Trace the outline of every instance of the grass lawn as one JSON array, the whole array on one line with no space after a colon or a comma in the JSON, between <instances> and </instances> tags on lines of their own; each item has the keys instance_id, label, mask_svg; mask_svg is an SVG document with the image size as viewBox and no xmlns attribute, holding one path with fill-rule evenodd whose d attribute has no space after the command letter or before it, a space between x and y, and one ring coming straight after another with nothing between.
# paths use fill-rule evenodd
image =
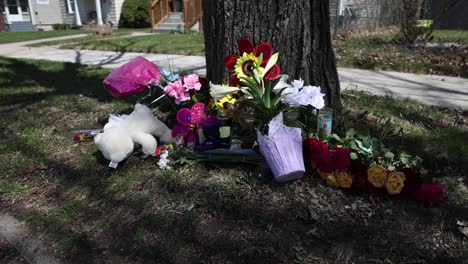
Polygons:
<instances>
[{"instance_id":1,"label":"grass lawn","mask_svg":"<svg viewBox=\"0 0 468 264\"><path fill-rule=\"evenodd\" d=\"M434 30L433 32L434 40L436 41L447 42L451 42L468 44L468 30Z\"/></svg>"},{"instance_id":2,"label":"grass lawn","mask_svg":"<svg viewBox=\"0 0 468 264\"><path fill-rule=\"evenodd\" d=\"M252 167L220 168L212 164L184 166L168 171L159 171L156 158L142 159L134 154L116 170L110 169L93 142L74 143L71 139L73 130L103 127L109 113L130 112L133 102L113 101L102 89L101 82L110 70L66 63L0 58L0 127L0 207L24 221L34 233L48 243L49 252L69 263L176 263L369 263L463 263L468 257L467 241L458 230L457 221L468 221L468 179L466 173L468 166L468 116L454 111L419 105L413 101L349 92L343 94L344 109L335 113L334 125L338 133L354 126L362 132L382 137L385 142L395 148L405 148L411 153L425 157L428 169L446 186L446 197L436 206L424 206L404 196L394 198L377 194L360 195L328 187L315 175L307 175L300 180L285 184L277 184L270 179L251 176ZM391 122L384 126L381 121L391 117Z\"/></svg>"},{"instance_id":3,"label":"grass lawn","mask_svg":"<svg viewBox=\"0 0 468 264\"><path fill-rule=\"evenodd\" d=\"M72 29L74 30L62 30L46 31L24 32L0 32L0 44L16 42L32 40L49 38L63 36L67 35L82 34L86 32L79 30Z\"/></svg>"},{"instance_id":4,"label":"grass lawn","mask_svg":"<svg viewBox=\"0 0 468 264\"><path fill-rule=\"evenodd\" d=\"M73 44L78 43L82 43L92 41L100 41L109 40L113 38L119 38L117 37L127 36L131 34L131 32L127 31L118 31L112 33L114 34L105 36L99 35L90 35L83 37L76 38L70 39L58 40L46 41L27 45L25 46L32 47L50 46L53 45L63 45L73 43Z\"/></svg>"},{"instance_id":5,"label":"grass lawn","mask_svg":"<svg viewBox=\"0 0 468 264\"><path fill-rule=\"evenodd\" d=\"M118 29L113 29L113 32L119 33L123 33L140 32L145 32L150 33L152 32L152 28L116 28Z\"/></svg>"},{"instance_id":6,"label":"grass lawn","mask_svg":"<svg viewBox=\"0 0 468 264\"><path fill-rule=\"evenodd\" d=\"M387 70L394 71L457 76L468 78L468 45L468 31L459 31L437 30L434 33L434 42L453 42L466 45L463 47L408 47L394 44L392 41L394 34L375 34L366 36L352 37L343 41L338 41L335 43L338 66L376 70Z\"/></svg>"},{"instance_id":7,"label":"grass lawn","mask_svg":"<svg viewBox=\"0 0 468 264\"><path fill-rule=\"evenodd\" d=\"M150 36L145 36L119 39L115 39L104 41L92 41L66 45L62 46L64 48L72 48L94 50L126 51L131 52L139 52L188 55L204 55L204 39L202 34L157 34Z\"/></svg>"}]
</instances>

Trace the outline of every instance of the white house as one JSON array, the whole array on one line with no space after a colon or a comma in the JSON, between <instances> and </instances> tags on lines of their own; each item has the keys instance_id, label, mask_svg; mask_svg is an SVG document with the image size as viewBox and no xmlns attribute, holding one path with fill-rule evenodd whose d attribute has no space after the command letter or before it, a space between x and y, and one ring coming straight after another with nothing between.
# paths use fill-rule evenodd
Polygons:
<instances>
[{"instance_id":1,"label":"white house","mask_svg":"<svg viewBox=\"0 0 468 264\"><path fill-rule=\"evenodd\" d=\"M107 22L111 22L116 26L119 20L122 6L124 0L0 0L0 6L2 6L3 13L10 31L25 31L39 29L49 29L54 24L68 24L74 26L80 26L94 20L97 24L101 25Z\"/></svg>"}]
</instances>

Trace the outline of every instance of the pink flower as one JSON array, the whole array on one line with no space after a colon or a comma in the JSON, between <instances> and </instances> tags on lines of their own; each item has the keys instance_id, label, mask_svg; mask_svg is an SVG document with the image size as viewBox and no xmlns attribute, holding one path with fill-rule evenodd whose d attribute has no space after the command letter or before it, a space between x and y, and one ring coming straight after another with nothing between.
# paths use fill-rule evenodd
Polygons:
<instances>
[{"instance_id":1,"label":"pink flower","mask_svg":"<svg viewBox=\"0 0 468 264\"><path fill-rule=\"evenodd\" d=\"M177 104L179 104L184 101L190 100L190 96L188 92L182 84L182 83L181 79L171 83L168 83L166 87L164 88L164 92L168 95L175 98L176 105Z\"/></svg>"},{"instance_id":2,"label":"pink flower","mask_svg":"<svg viewBox=\"0 0 468 264\"><path fill-rule=\"evenodd\" d=\"M188 91L193 89L197 91L199 91L200 90L202 85L201 84L199 81L199 76L195 74L190 74L183 77L184 86L187 90Z\"/></svg>"},{"instance_id":3,"label":"pink flower","mask_svg":"<svg viewBox=\"0 0 468 264\"><path fill-rule=\"evenodd\" d=\"M441 185L436 181L432 183L426 183L422 184L420 188L414 194L415 198L421 202L425 203L429 202L431 203L435 203L441 200L444 194L444 189L445 187Z\"/></svg>"}]
</instances>

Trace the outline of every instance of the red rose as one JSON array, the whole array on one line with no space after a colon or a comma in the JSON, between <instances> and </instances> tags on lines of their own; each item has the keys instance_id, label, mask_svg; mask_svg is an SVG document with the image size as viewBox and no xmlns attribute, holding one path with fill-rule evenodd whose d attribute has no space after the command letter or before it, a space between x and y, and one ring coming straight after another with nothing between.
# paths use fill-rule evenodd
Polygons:
<instances>
[{"instance_id":1,"label":"red rose","mask_svg":"<svg viewBox=\"0 0 468 264\"><path fill-rule=\"evenodd\" d=\"M333 151L332 160L335 165L335 168L341 170L345 170L350 164L350 158L351 150L349 149L338 147L334 147Z\"/></svg>"},{"instance_id":2,"label":"red rose","mask_svg":"<svg viewBox=\"0 0 468 264\"><path fill-rule=\"evenodd\" d=\"M308 140L308 144L309 156L312 161L316 162L324 155L329 153L329 151L328 147L325 142L320 140L316 138L309 138Z\"/></svg>"},{"instance_id":3,"label":"red rose","mask_svg":"<svg viewBox=\"0 0 468 264\"><path fill-rule=\"evenodd\" d=\"M278 78L280 74L281 71L279 66L280 65L276 64L265 74L265 79L272 80L274 80Z\"/></svg>"},{"instance_id":4,"label":"red rose","mask_svg":"<svg viewBox=\"0 0 468 264\"><path fill-rule=\"evenodd\" d=\"M417 200L423 203L435 203L441 200L444 194L444 189L445 187L439 184L438 181L434 181L436 182L422 184L420 188L416 191L414 195Z\"/></svg>"},{"instance_id":5,"label":"red rose","mask_svg":"<svg viewBox=\"0 0 468 264\"><path fill-rule=\"evenodd\" d=\"M411 194L415 193L421 186L423 184L423 180L420 173L413 170L414 169L409 168L405 168L401 171L405 174L406 179L404 183L404 186L402 190L402 193Z\"/></svg>"},{"instance_id":6,"label":"red rose","mask_svg":"<svg viewBox=\"0 0 468 264\"><path fill-rule=\"evenodd\" d=\"M330 172L334 171L335 168L330 154L328 153L324 153L324 154L320 156L316 163L317 168L322 172Z\"/></svg>"}]
</instances>

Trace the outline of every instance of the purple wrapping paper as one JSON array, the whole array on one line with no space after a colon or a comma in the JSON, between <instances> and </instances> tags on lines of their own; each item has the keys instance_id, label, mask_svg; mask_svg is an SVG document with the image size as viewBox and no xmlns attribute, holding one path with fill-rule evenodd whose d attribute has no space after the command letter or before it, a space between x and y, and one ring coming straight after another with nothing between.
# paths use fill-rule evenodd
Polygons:
<instances>
[{"instance_id":1,"label":"purple wrapping paper","mask_svg":"<svg viewBox=\"0 0 468 264\"><path fill-rule=\"evenodd\" d=\"M302 177L305 171L303 156L301 130L300 128L288 127L283 124L283 116L282 112L269 122L269 127L268 136L263 135L257 131L257 136L261 153L264 157L272 171L276 181L283 182Z\"/></svg>"},{"instance_id":2,"label":"purple wrapping paper","mask_svg":"<svg viewBox=\"0 0 468 264\"><path fill-rule=\"evenodd\" d=\"M105 88L114 98L122 98L144 91L146 88L148 83L153 82L159 83L160 79L160 70L158 66L142 57L137 57L115 70L107 76L103 82Z\"/></svg>"}]
</instances>

